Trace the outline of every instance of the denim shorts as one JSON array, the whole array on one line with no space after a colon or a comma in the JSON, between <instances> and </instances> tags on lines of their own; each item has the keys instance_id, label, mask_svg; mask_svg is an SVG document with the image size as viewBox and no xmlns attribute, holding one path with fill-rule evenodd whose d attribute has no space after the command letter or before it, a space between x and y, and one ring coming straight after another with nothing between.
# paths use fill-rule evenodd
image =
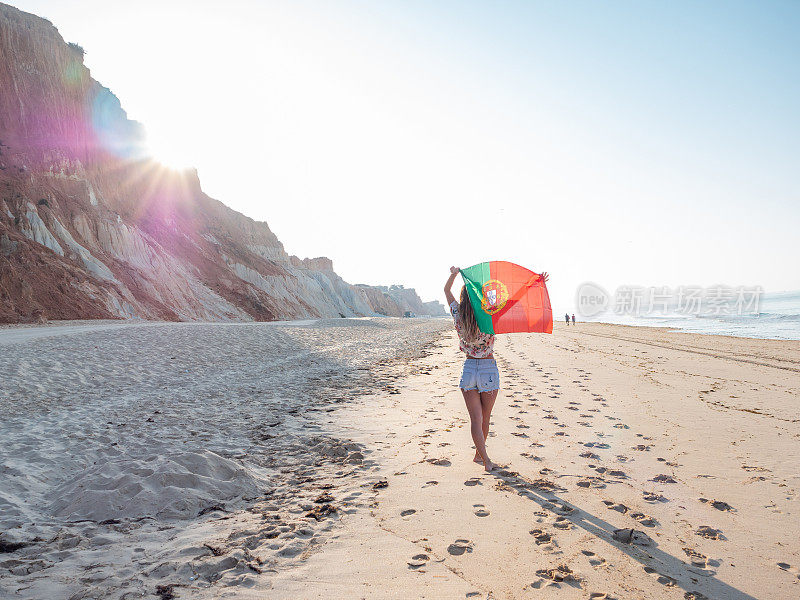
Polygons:
<instances>
[{"instance_id":1,"label":"denim shorts","mask_svg":"<svg viewBox=\"0 0 800 600\"><path fill-rule=\"evenodd\" d=\"M499 390L499 371L495 359L469 359L468 357L465 361L459 386L463 390L477 390L480 392L487 392L495 390Z\"/></svg>"}]
</instances>

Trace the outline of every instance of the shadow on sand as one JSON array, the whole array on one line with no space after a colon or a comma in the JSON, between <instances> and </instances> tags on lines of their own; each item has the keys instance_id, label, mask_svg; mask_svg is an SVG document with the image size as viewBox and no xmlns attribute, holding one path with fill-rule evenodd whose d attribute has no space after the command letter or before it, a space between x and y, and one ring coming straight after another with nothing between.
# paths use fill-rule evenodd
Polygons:
<instances>
[{"instance_id":1,"label":"shadow on sand","mask_svg":"<svg viewBox=\"0 0 800 600\"><path fill-rule=\"evenodd\" d=\"M613 534L618 529L606 521L595 516L560 498L556 492L559 487L552 484L555 489L542 482L530 481L513 470L498 469L491 473L523 497L537 503L543 508L563 517L584 530L636 560L649 572L659 576L659 581L665 585L678 586L685 591L684 598L688 600L714 599L719 600L757 600L755 597L739 590L714 577L715 571L692 566L677 558L659 549L655 540L646 536L649 541L648 545L618 541Z\"/></svg>"}]
</instances>

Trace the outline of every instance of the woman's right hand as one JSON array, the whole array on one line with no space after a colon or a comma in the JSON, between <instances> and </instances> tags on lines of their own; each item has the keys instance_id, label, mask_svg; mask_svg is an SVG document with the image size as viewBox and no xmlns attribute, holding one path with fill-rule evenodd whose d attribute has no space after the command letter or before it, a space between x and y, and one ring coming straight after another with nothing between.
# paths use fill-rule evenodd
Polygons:
<instances>
[{"instance_id":1,"label":"woman's right hand","mask_svg":"<svg viewBox=\"0 0 800 600\"><path fill-rule=\"evenodd\" d=\"M450 268L450 275L445 285L444 290L448 304L449 305L456 301L452 293L451 288L460 270L458 267L452 266Z\"/></svg>"}]
</instances>

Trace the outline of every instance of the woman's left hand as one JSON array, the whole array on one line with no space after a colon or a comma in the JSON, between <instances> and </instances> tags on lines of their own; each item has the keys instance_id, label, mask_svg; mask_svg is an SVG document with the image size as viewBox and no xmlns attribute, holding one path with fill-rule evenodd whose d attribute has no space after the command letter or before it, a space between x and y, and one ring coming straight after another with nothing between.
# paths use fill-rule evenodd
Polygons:
<instances>
[{"instance_id":1,"label":"woman's left hand","mask_svg":"<svg viewBox=\"0 0 800 600\"><path fill-rule=\"evenodd\" d=\"M549 278L549 274L546 272L542 272L540 276L540 277L543 282L547 282Z\"/></svg>"}]
</instances>

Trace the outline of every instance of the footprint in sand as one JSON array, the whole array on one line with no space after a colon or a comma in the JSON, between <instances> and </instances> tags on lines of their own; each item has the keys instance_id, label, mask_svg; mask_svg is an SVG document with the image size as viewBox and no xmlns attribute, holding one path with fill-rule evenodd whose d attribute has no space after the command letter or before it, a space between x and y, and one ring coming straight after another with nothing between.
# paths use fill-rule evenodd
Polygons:
<instances>
[{"instance_id":1,"label":"footprint in sand","mask_svg":"<svg viewBox=\"0 0 800 600\"><path fill-rule=\"evenodd\" d=\"M577 482L577 486L585 488L602 489L607 486L601 478L589 478Z\"/></svg>"},{"instance_id":2,"label":"footprint in sand","mask_svg":"<svg viewBox=\"0 0 800 600\"><path fill-rule=\"evenodd\" d=\"M658 502L668 502L669 500L664 496L655 492L651 492L643 491L643 499L647 502L653 503Z\"/></svg>"},{"instance_id":3,"label":"footprint in sand","mask_svg":"<svg viewBox=\"0 0 800 600\"><path fill-rule=\"evenodd\" d=\"M703 525L698 528L695 532L696 535L703 537L707 539L716 540L724 540L726 539L723 535L721 530L715 529L707 525Z\"/></svg>"},{"instance_id":4,"label":"footprint in sand","mask_svg":"<svg viewBox=\"0 0 800 600\"><path fill-rule=\"evenodd\" d=\"M668 576L662 575L660 573L657 579L656 578L657 582L668 587L674 587L676 584L676 580Z\"/></svg>"},{"instance_id":5,"label":"footprint in sand","mask_svg":"<svg viewBox=\"0 0 800 600\"><path fill-rule=\"evenodd\" d=\"M565 530L571 529L573 526L573 524L563 516L560 516L555 519L553 526L558 529Z\"/></svg>"},{"instance_id":6,"label":"footprint in sand","mask_svg":"<svg viewBox=\"0 0 800 600\"><path fill-rule=\"evenodd\" d=\"M432 481L427 481L422 487L422 488L431 487L439 484L439 482L435 480L430 480Z\"/></svg>"},{"instance_id":7,"label":"footprint in sand","mask_svg":"<svg viewBox=\"0 0 800 600\"><path fill-rule=\"evenodd\" d=\"M612 540L626 544L633 544L641 546L651 546L656 542L644 532L631 528L616 529L612 533Z\"/></svg>"},{"instance_id":8,"label":"footprint in sand","mask_svg":"<svg viewBox=\"0 0 800 600\"><path fill-rule=\"evenodd\" d=\"M471 486L482 485L480 479L474 477L465 481L464 484L466 486Z\"/></svg>"},{"instance_id":9,"label":"footprint in sand","mask_svg":"<svg viewBox=\"0 0 800 600\"><path fill-rule=\"evenodd\" d=\"M563 582L573 584L580 585L581 580L567 564L561 564L554 568L540 569L536 571L536 575L545 580L557 583ZM541 585L541 581L531 584L532 587L538 587Z\"/></svg>"},{"instance_id":10,"label":"footprint in sand","mask_svg":"<svg viewBox=\"0 0 800 600\"><path fill-rule=\"evenodd\" d=\"M473 508L475 508L474 514L479 517L484 517L489 516L490 512L486 510L483 504L475 504L474 503Z\"/></svg>"},{"instance_id":11,"label":"footprint in sand","mask_svg":"<svg viewBox=\"0 0 800 600\"><path fill-rule=\"evenodd\" d=\"M608 509L616 511L625 514L628 512L629 508L623 504L619 503L609 500L603 500L603 502L607 507Z\"/></svg>"},{"instance_id":12,"label":"footprint in sand","mask_svg":"<svg viewBox=\"0 0 800 600\"><path fill-rule=\"evenodd\" d=\"M525 452L521 453L520 452L520 456L524 457L530 460L536 461L540 461L544 460L541 457Z\"/></svg>"},{"instance_id":13,"label":"footprint in sand","mask_svg":"<svg viewBox=\"0 0 800 600\"><path fill-rule=\"evenodd\" d=\"M662 483L668 483L673 484L678 482L675 479L668 475L664 474L659 474L650 480L650 481Z\"/></svg>"},{"instance_id":14,"label":"footprint in sand","mask_svg":"<svg viewBox=\"0 0 800 600\"><path fill-rule=\"evenodd\" d=\"M658 525L658 521L652 517L640 512L635 512L628 515L632 518L638 521L642 525L648 527L654 527Z\"/></svg>"},{"instance_id":15,"label":"footprint in sand","mask_svg":"<svg viewBox=\"0 0 800 600\"><path fill-rule=\"evenodd\" d=\"M606 474L613 477L623 478L627 478L626 472L619 470L610 470L605 467L599 466L601 467L592 467L590 464L590 468L594 468L597 472L602 474Z\"/></svg>"},{"instance_id":16,"label":"footprint in sand","mask_svg":"<svg viewBox=\"0 0 800 600\"><path fill-rule=\"evenodd\" d=\"M426 462L430 463L437 466L449 467L452 463L448 459L444 458L440 458L438 459L427 459Z\"/></svg>"},{"instance_id":17,"label":"footprint in sand","mask_svg":"<svg viewBox=\"0 0 800 600\"><path fill-rule=\"evenodd\" d=\"M552 538L550 534L541 529L534 529L529 532L534 538L536 544L539 545L547 544L551 542Z\"/></svg>"},{"instance_id":18,"label":"footprint in sand","mask_svg":"<svg viewBox=\"0 0 800 600\"><path fill-rule=\"evenodd\" d=\"M586 556L589 557L589 563L592 567L596 568L600 567L606 563L605 559L597 555L593 552L588 550L584 550L580 551Z\"/></svg>"},{"instance_id":19,"label":"footprint in sand","mask_svg":"<svg viewBox=\"0 0 800 600\"><path fill-rule=\"evenodd\" d=\"M599 449L609 449L610 445L606 443L596 442L588 442L583 444L584 447L596 448Z\"/></svg>"},{"instance_id":20,"label":"footprint in sand","mask_svg":"<svg viewBox=\"0 0 800 600\"><path fill-rule=\"evenodd\" d=\"M710 560L703 554L691 548L685 547L683 549L685 554L689 557L691 565L700 568L704 569L709 566L719 566L719 561L714 560Z\"/></svg>"},{"instance_id":21,"label":"footprint in sand","mask_svg":"<svg viewBox=\"0 0 800 600\"><path fill-rule=\"evenodd\" d=\"M563 501L559 505L547 504L543 505L543 508L546 508L557 514L562 515L568 515L573 513L577 510Z\"/></svg>"},{"instance_id":22,"label":"footprint in sand","mask_svg":"<svg viewBox=\"0 0 800 600\"><path fill-rule=\"evenodd\" d=\"M426 565L429 560L429 556L426 554L418 554L413 556L411 560L407 562L409 569L416 570L420 569Z\"/></svg>"},{"instance_id":23,"label":"footprint in sand","mask_svg":"<svg viewBox=\"0 0 800 600\"><path fill-rule=\"evenodd\" d=\"M800 580L800 576L798 568L794 567L788 563L780 562L776 565L782 570L788 572L794 575Z\"/></svg>"},{"instance_id":24,"label":"footprint in sand","mask_svg":"<svg viewBox=\"0 0 800 600\"><path fill-rule=\"evenodd\" d=\"M668 587L672 587L677 583L674 579L670 577L662 575L654 568L649 566L644 566L643 568L646 573L650 574L654 574L658 575L657 581L663 585Z\"/></svg>"},{"instance_id":25,"label":"footprint in sand","mask_svg":"<svg viewBox=\"0 0 800 600\"><path fill-rule=\"evenodd\" d=\"M408 509L401 511L400 515L402 516L400 517L406 517L416 513L416 509Z\"/></svg>"},{"instance_id":26,"label":"footprint in sand","mask_svg":"<svg viewBox=\"0 0 800 600\"><path fill-rule=\"evenodd\" d=\"M736 512L734 508L726 502L717 500L709 500L705 498L699 498L699 501L703 503L708 503L714 508L721 511Z\"/></svg>"},{"instance_id":27,"label":"footprint in sand","mask_svg":"<svg viewBox=\"0 0 800 600\"><path fill-rule=\"evenodd\" d=\"M449 554L456 556L462 555L466 552L473 552L473 545L470 540L462 539L457 539L452 543L448 546L447 550Z\"/></svg>"}]
</instances>

